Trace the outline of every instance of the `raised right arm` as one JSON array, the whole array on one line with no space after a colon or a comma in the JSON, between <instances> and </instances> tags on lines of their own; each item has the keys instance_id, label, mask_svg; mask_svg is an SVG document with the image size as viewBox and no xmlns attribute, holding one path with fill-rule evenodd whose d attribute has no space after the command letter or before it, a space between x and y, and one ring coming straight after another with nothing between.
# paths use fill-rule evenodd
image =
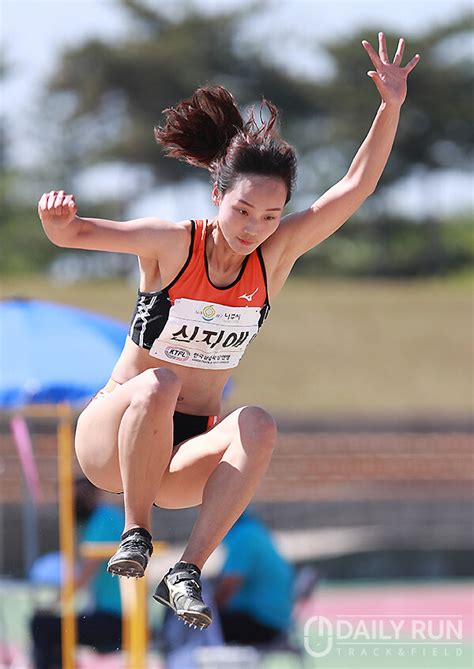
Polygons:
<instances>
[{"instance_id":1,"label":"raised right arm","mask_svg":"<svg viewBox=\"0 0 474 669\"><path fill-rule=\"evenodd\" d=\"M105 251L127 253L145 257L158 257L158 249L163 246L167 246L171 241L170 237L176 235L177 227L174 223L154 218L144 218L121 222L102 219L86 218L77 216L77 207L73 194L66 195L63 191L52 191L42 195L38 205L38 213L47 237L56 245L62 247Z\"/></svg>"}]
</instances>

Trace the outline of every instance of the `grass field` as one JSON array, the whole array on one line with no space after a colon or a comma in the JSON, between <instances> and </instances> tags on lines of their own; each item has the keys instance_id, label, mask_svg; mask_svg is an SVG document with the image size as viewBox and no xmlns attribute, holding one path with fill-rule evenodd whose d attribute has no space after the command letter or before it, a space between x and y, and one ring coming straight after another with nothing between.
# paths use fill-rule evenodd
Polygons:
<instances>
[{"instance_id":1,"label":"grass field","mask_svg":"<svg viewBox=\"0 0 474 669\"><path fill-rule=\"evenodd\" d=\"M234 377L236 383L231 405L260 404L280 414L356 414L396 416L402 414L461 414L471 410L473 403L472 367L473 360L472 279L468 277L460 281L421 280L406 282L291 280L277 300L259 337L249 348ZM49 282L44 276L1 280L1 296L22 295L67 303L105 313L128 322L133 309L136 288L126 281L95 281L69 285Z\"/></svg>"}]
</instances>

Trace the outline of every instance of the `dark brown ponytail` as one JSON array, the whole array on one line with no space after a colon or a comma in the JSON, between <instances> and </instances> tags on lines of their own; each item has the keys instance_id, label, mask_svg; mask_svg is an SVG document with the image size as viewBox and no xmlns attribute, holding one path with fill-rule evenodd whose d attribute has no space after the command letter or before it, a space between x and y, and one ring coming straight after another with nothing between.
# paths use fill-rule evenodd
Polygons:
<instances>
[{"instance_id":1,"label":"dark brown ponytail","mask_svg":"<svg viewBox=\"0 0 474 669\"><path fill-rule=\"evenodd\" d=\"M195 166L208 169L222 194L232 187L240 174L256 174L281 178L287 186L287 203L291 196L296 181L296 157L294 149L280 138L276 129L278 110L275 105L264 99L260 107L260 125L256 121L254 108L250 113L249 120L245 123L231 93L221 86L205 86L197 89L191 97L181 102L174 108L164 109L165 124L155 128L155 138L165 149L167 156L177 158ZM263 117L264 104L269 114L269 118L266 122Z\"/></svg>"},{"instance_id":2,"label":"dark brown ponytail","mask_svg":"<svg viewBox=\"0 0 474 669\"><path fill-rule=\"evenodd\" d=\"M232 138L238 131L243 129L243 120L232 95L223 86L210 86L197 89L191 97L181 102L174 108L165 109L166 121L164 127L155 127L155 140L164 146L168 157L178 158L198 167L209 168L219 155L225 152Z\"/></svg>"}]
</instances>

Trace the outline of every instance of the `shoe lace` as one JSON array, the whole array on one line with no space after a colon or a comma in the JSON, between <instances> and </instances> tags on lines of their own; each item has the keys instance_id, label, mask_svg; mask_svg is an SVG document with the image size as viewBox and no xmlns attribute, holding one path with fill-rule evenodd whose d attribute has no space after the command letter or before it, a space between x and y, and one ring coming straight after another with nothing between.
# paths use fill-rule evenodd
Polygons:
<instances>
[{"instance_id":1,"label":"shoe lace","mask_svg":"<svg viewBox=\"0 0 474 669\"><path fill-rule=\"evenodd\" d=\"M191 597L201 599L201 586L198 579L196 573L188 571L184 571L176 575L175 583L182 583L182 586L186 595Z\"/></svg>"},{"instance_id":2,"label":"shoe lace","mask_svg":"<svg viewBox=\"0 0 474 669\"><path fill-rule=\"evenodd\" d=\"M184 584L185 590L186 595L196 598L200 598L200 587L199 583L192 578L184 580Z\"/></svg>"},{"instance_id":3,"label":"shoe lace","mask_svg":"<svg viewBox=\"0 0 474 669\"><path fill-rule=\"evenodd\" d=\"M138 536L139 537L131 537L126 539L122 541L123 548L129 548L136 549L140 551L147 551L152 552L152 548L146 540Z\"/></svg>"}]
</instances>

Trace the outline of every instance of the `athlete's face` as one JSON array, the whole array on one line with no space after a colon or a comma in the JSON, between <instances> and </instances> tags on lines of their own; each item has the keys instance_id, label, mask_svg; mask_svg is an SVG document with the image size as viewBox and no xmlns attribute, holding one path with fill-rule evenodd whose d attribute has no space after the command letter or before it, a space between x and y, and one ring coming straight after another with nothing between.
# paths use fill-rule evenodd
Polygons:
<instances>
[{"instance_id":1,"label":"athlete's face","mask_svg":"<svg viewBox=\"0 0 474 669\"><path fill-rule=\"evenodd\" d=\"M249 254L276 230L280 222L287 195L286 186L282 179L257 175L242 175L231 189L227 190L223 196L215 186L213 190L213 202L219 206L218 222L225 239L233 251L240 254Z\"/></svg>"}]
</instances>

